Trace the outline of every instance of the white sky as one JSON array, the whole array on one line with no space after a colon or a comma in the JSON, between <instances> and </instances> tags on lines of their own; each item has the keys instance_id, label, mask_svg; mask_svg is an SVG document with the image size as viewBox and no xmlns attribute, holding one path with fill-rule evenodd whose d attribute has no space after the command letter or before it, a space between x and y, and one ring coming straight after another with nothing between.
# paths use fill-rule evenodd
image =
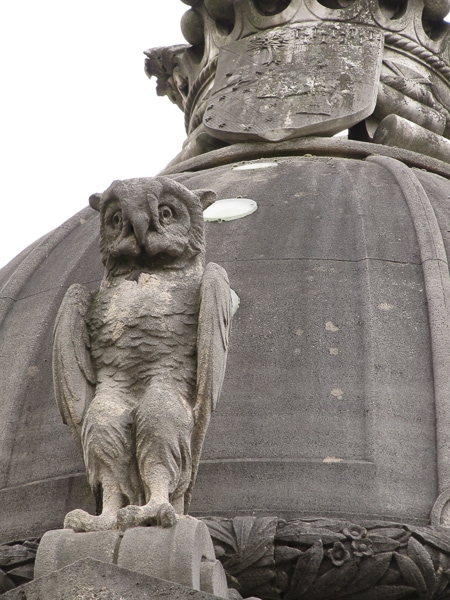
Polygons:
<instances>
[{"instance_id":1,"label":"white sky","mask_svg":"<svg viewBox=\"0 0 450 600\"><path fill-rule=\"evenodd\" d=\"M0 108L0 164L2 168L0 247L0 268L29 244L60 224L87 205L90 193L104 190L114 179L155 175L177 154L185 137L182 112L166 98L156 97L155 79L150 80L145 76L143 51L151 47L185 43L179 28L180 17L189 8L179 0L2 0L0 8L0 49L1 81Z\"/></svg>"}]
</instances>

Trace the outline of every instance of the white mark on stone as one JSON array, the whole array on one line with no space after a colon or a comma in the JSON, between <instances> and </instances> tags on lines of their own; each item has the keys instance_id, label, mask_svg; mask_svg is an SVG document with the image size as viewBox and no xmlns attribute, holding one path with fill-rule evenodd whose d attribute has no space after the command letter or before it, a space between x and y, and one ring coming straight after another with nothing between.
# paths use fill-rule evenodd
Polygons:
<instances>
[{"instance_id":1,"label":"white mark on stone","mask_svg":"<svg viewBox=\"0 0 450 600\"><path fill-rule=\"evenodd\" d=\"M341 400L343 399L343 391L339 388L335 388L330 392L332 396L333 396L338 399Z\"/></svg>"},{"instance_id":2,"label":"white mark on stone","mask_svg":"<svg viewBox=\"0 0 450 600\"><path fill-rule=\"evenodd\" d=\"M323 459L323 463L339 463L343 462L343 460L342 458L338 458L333 456L330 456Z\"/></svg>"},{"instance_id":3,"label":"white mark on stone","mask_svg":"<svg viewBox=\"0 0 450 600\"><path fill-rule=\"evenodd\" d=\"M300 328L299 327L296 331L296 335L299 336L303 336L301 335L305 332Z\"/></svg>"},{"instance_id":4,"label":"white mark on stone","mask_svg":"<svg viewBox=\"0 0 450 600\"><path fill-rule=\"evenodd\" d=\"M395 306L391 304L387 303L381 303L377 305L377 307L378 309L384 311L389 311L395 308Z\"/></svg>"},{"instance_id":5,"label":"white mark on stone","mask_svg":"<svg viewBox=\"0 0 450 600\"><path fill-rule=\"evenodd\" d=\"M330 350L329 351L330 355L336 356L340 353L339 352L338 348L332 347L328 349Z\"/></svg>"},{"instance_id":6,"label":"white mark on stone","mask_svg":"<svg viewBox=\"0 0 450 600\"><path fill-rule=\"evenodd\" d=\"M238 309L240 305L240 298L236 292L231 288L230 289L231 300L232 312L232 316L234 316Z\"/></svg>"},{"instance_id":7,"label":"white mark on stone","mask_svg":"<svg viewBox=\"0 0 450 600\"><path fill-rule=\"evenodd\" d=\"M279 163L273 162L258 162L256 163L249 163L233 167L232 170L236 171L251 170L262 169L272 167L277 167Z\"/></svg>"},{"instance_id":8,"label":"white mark on stone","mask_svg":"<svg viewBox=\"0 0 450 600\"><path fill-rule=\"evenodd\" d=\"M203 211L204 221L229 221L245 217L255 212L258 208L257 204L254 200L240 196L236 196L238 197L221 199L216 201L206 209Z\"/></svg>"},{"instance_id":9,"label":"white mark on stone","mask_svg":"<svg viewBox=\"0 0 450 600\"><path fill-rule=\"evenodd\" d=\"M300 355L302 351L301 348L295 348L293 352L295 356L296 355Z\"/></svg>"},{"instance_id":10,"label":"white mark on stone","mask_svg":"<svg viewBox=\"0 0 450 600\"><path fill-rule=\"evenodd\" d=\"M39 372L39 368L36 366L30 366L27 370L28 376L33 377L35 377Z\"/></svg>"},{"instance_id":11,"label":"white mark on stone","mask_svg":"<svg viewBox=\"0 0 450 600\"><path fill-rule=\"evenodd\" d=\"M325 329L328 331L335 332L339 331L339 327L336 326L332 321L328 321L325 325Z\"/></svg>"}]
</instances>

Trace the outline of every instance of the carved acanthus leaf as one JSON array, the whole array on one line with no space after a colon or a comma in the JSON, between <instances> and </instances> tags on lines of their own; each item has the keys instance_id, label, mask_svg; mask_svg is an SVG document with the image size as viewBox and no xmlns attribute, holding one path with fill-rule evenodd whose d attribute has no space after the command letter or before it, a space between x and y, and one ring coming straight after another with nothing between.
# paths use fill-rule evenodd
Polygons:
<instances>
[{"instance_id":1,"label":"carved acanthus leaf","mask_svg":"<svg viewBox=\"0 0 450 600\"><path fill-rule=\"evenodd\" d=\"M0 595L16 587L32 580L34 571L34 563L39 542L39 538L38 539L25 540L10 542L0 545Z\"/></svg>"},{"instance_id":2,"label":"carved acanthus leaf","mask_svg":"<svg viewBox=\"0 0 450 600\"><path fill-rule=\"evenodd\" d=\"M263 599L304 600L326 600L330 599L355 600L394 600L399 599L450 600L450 532L442 527L422 527L393 522L368 521L357 524L346 520L328 519L301 519L278 522L275 534L271 520L248 517L238 519L206 519L214 542L217 555L227 571L230 586L236 588L244 595L254 595Z\"/></svg>"},{"instance_id":3,"label":"carved acanthus leaf","mask_svg":"<svg viewBox=\"0 0 450 600\"><path fill-rule=\"evenodd\" d=\"M145 51L146 58L145 63L145 72L149 78L153 77L157 77L157 86L156 90L158 96L166 96L182 110L184 110L185 96L182 90L187 80L183 76L179 68L180 58L190 46L186 45L174 45L167 47L157 47Z\"/></svg>"}]
</instances>

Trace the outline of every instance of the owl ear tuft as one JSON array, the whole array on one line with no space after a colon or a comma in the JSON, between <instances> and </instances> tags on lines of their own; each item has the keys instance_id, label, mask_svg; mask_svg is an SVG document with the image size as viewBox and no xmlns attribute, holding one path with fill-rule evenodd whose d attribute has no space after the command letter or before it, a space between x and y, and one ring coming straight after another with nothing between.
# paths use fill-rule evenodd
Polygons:
<instances>
[{"instance_id":1,"label":"owl ear tuft","mask_svg":"<svg viewBox=\"0 0 450 600\"><path fill-rule=\"evenodd\" d=\"M100 210L100 203L102 198L102 194L100 193L93 193L89 198L89 205L95 210L99 212Z\"/></svg>"},{"instance_id":2,"label":"owl ear tuft","mask_svg":"<svg viewBox=\"0 0 450 600\"><path fill-rule=\"evenodd\" d=\"M193 193L196 195L200 202L203 210L207 208L217 200L217 195L214 191L205 189L201 189L199 190L193 190Z\"/></svg>"}]
</instances>

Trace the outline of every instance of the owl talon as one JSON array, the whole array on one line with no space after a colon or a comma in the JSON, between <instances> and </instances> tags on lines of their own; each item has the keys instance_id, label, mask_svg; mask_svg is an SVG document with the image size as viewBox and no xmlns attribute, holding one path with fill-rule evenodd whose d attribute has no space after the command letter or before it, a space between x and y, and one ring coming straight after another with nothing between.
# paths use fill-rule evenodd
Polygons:
<instances>
[{"instance_id":1,"label":"owl talon","mask_svg":"<svg viewBox=\"0 0 450 600\"><path fill-rule=\"evenodd\" d=\"M76 532L83 532L102 531L114 529L116 526L116 517L109 515L94 516L81 509L76 509L67 514L64 520L64 529L72 529Z\"/></svg>"},{"instance_id":2,"label":"owl talon","mask_svg":"<svg viewBox=\"0 0 450 600\"><path fill-rule=\"evenodd\" d=\"M171 527L175 525L177 520L177 516L173 507L170 503L166 503L161 505L158 511L157 518L158 524L164 528Z\"/></svg>"},{"instance_id":3,"label":"owl talon","mask_svg":"<svg viewBox=\"0 0 450 600\"><path fill-rule=\"evenodd\" d=\"M119 510L117 514L117 524L119 529L123 531L130 528L135 527L151 525L157 525L163 527L170 527L176 524L177 518L175 510L171 504L167 502L158 503L152 500L149 504L142 506L130 505Z\"/></svg>"}]
</instances>

